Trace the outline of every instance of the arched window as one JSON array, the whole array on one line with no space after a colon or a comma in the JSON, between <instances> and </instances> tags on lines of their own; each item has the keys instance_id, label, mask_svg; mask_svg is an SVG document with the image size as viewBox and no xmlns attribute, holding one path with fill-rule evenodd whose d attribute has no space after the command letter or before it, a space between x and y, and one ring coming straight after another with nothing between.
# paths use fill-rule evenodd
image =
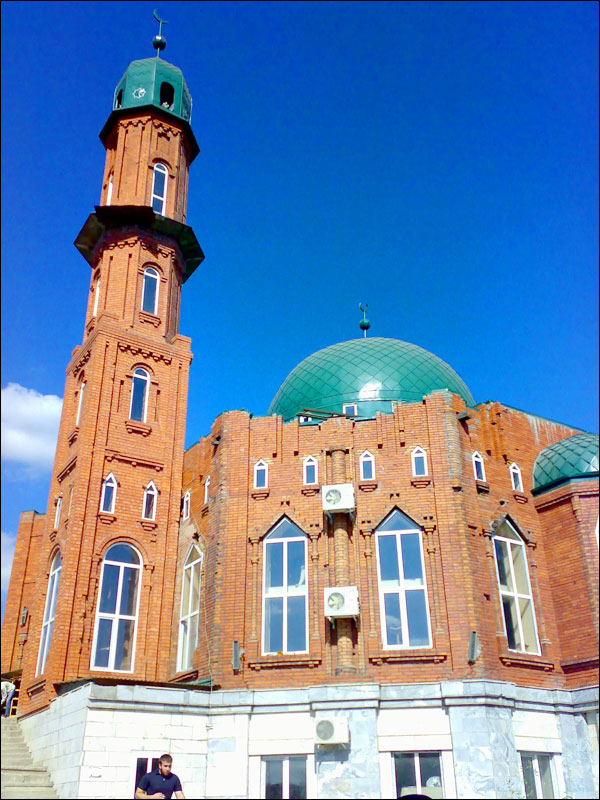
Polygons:
<instances>
[{"instance_id":1,"label":"arched window","mask_svg":"<svg viewBox=\"0 0 600 800\"><path fill-rule=\"evenodd\" d=\"M157 312L158 300L159 274L154 268L146 268L144 271L143 281L142 304L142 310L151 314L156 315Z\"/></svg>"},{"instance_id":2,"label":"arched window","mask_svg":"<svg viewBox=\"0 0 600 800\"><path fill-rule=\"evenodd\" d=\"M263 653L279 653L307 652L308 605L306 571L306 537L302 530L284 517L265 538L263 558L264 562L263 615Z\"/></svg>"},{"instance_id":3,"label":"arched window","mask_svg":"<svg viewBox=\"0 0 600 800\"><path fill-rule=\"evenodd\" d=\"M262 459L255 464L254 469L254 489L268 488L268 466Z\"/></svg>"},{"instance_id":4,"label":"arched window","mask_svg":"<svg viewBox=\"0 0 600 800\"><path fill-rule=\"evenodd\" d=\"M508 642L508 649L522 652L539 653L535 615L527 565L525 543L507 519L494 532L495 556L500 597L502 606L505 631Z\"/></svg>"},{"instance_id":5,"label":"arched window","mask_svg":"<svg viewBox=\"0 0 600 800\"><path fill-rule=\"evenodd\" d=\"M143 422L147 421L146 420L148 392L150 379L148 372L141 368L136 368L133 373L132 384L130 412L130 419Z\"/></svg>"},{"instance_id":6,"label":"arched window","mask_svg":"<svg viewBox=\"0 0 600 800\"><path fill-rule=\"evenodd\" d=\"M380 610L383 646L392 649L423 647L431 647L430 625L421 532L415 522L395 509L376 530Z\"/></svg>"},{"instance_id":7,"label":"arched window","mask_svg":"<svg viewBox=\"0 0 600 800\"><path fill-rule=\"evenodd\" d=\"M187 520L190 516L190 503L191 497L189 489L184 495L182 505L182 519Z\"/></svg>"},{"instance_id":8,"label":"arched window","mask_svg":"<svg viewBox=\"0 0 600 800\"><path fill-rule=\"evenodd\" d=\"M200 581L202 561L202 556L197 546L192 546L184 565L180 616L177 669L183 671L192 667L192 658L198 642L198 632L200 593Z\"/></svg>"},{"instance_id":9,"label":"arched window","mask_svg":"<svg viewBox=\"0 0 600 800\"><path fill-rule=\"evenodd\" d=\"M48 653L50 647L54 621L61 566L61 559L60 552L57 552L52 562L49 578L42 628L36 675L44 673Z\"/></svg>"},{"instance_id":10,"label":"arched window","mask_svg":"<svg viewBox=\"0 0 600 800\"><path fill-rule=\"evenodd\" d=\"M166 207L168 170L165 165L161 163L157 163L154 167L153 174L153 181L151 205L154 211L164 216Z\"/></svg>"},{"instance_id":11,"label":"arched window","mask_svg":"<svg viewBox=\"0 0 600 800\"><path fill-rule=\"evenodd\" d=\"M62 505L62 496L59 496L56 501L55 514L53 530L57 530L59 525L61 513Z\"/></svg>"},{"instance_id":12,"label":"arched window","mask_svg":"<svg viewBox=\"0 0 600 800\"><path fill-rule=\"evenodd\" d=\"M522 492L523 490L522 478L520 469L516 463L512 463L510 467L510 473L512 485L513 490L517 492Z\"/></svg>"},{"instance_id":13,"label":"arched window","mask_svg":"<svg viewBox=\"0 0 600 800\"><path fill-rule=\"evenodd\" d=\"M109 206L111 205L113 190L113 173L110 173L108 183L106 199L106 205Z\"/></svg>"},{"instance_id":14,"label":"arched window","mask_svg":"<svg viewBox=\"0 0 600 800\"><path fill-rule=\"evenodd\" d=\"M151 481L146 488L144 492L142 518L148 520L153 521L155 520L157 499L158 493L155 484Z\"/></svg>"},{"instance_id":15,"label":"arched window","mask_svg":"<svg viewBox=\"0 0 600 800\"><path fill-rule=\"evenodd\" d=\"M364 481L373 480L375 477L375 460L373 455L370 452L366 451L360 456L360 479Z\"/></svg>"},{"instance_id":16,"label":"arched window","mask_svg":"<svg viewBox=\"0 0 600 800\"><path fill-rule=\"evenodd\" d=\"M138 552L132 547L123 543L112 545L107 552L103 561L93 643L91 669L129 672L133 671L134 652L139 601L139 590L141 567L141 559Z\"/></svg>"},{"instance_id":17,"label":"arched window","mask_svg":"<svg viewBox=\"0 0 600 800\"><path fill-rule=\"evenodd\" d=\"M422 477L428 475L427 458L426 452L422 448L418 447L411 452L412 468L413 477Z\"/></svg>"},{"instance_id":18,"label":"arched window","mask_svg":"<svg viewBox=\"0 0 600 800\"><path fill-rule=\"evenodd\" d=\"M486 481L484 463L483 459L479 453L475 452L472 457L473 468L474 472L475 479L485 482Z\"/></svg>"},{"instance_id":19,"label":"arched window","mask_svg":"<svg viewBox=\"0 0 600 800\"><path fill-rule=\"evenodd\" d=\"M100 291L100 278L98 278L95 285L94 294L94 301L92 317L96 317L98 312L99 301Z\"/></svg>"},{"instance_id":20,"label":"arched window","mask_svg":"<svg viewBox=\"0 0 600 800\"><path fill-rule=\"evenodd\" d=\"M123 89L120 89L115 98L114 107L116 109L118 109L122 107L123 95Z\"/></svg>"},{"instance_id":21,"label":"arched window","mask_svg":"<svg viewBox=\"0 0 600 800\"><path fill-rule=\"evenodd\" d=\"M160 89L160 103L161 107L171 110L173 109L174 99L174 87L167 82L162 82Z\"/></svg>"},{"instance_id":22,"label":"arched window","mask_svg":"<svg viewBox=\"0 0 600 800\"><path fill-rule=\"evenodd\" d=\"M210 476L207 476L206 480L205 481L204 502L206 505L209 501Z\"/></svg>"},{"instance_id":23,"label":"arched window","mask_svg":"<svg viewBox=\"0 0 600 800\"><path fill-rule=\"evenodd\" d=\"M79 426L80 422L84 393L86 382L82 381L80 385L77 412L75 425Z\"/></svg>"},{"instance_id":24,"label":"arched window","mask_svg":"<svg viewBox=\"0 0 600 800\"><path fill-rule=\"evenodd\" d=\"M310 456L303 460L303 481L305 485L313 485L318 483L318 463L316 459Z\"/></svg>"},{"instance_id":25,"label":"arched window","mask_svg":"<svg viewBox=\"0 0 600 800\"><path fill-rule=\"evenodd\" d=\"M101 512L112 514L114 513L115 504L116 500L117 484L116 480L112 472L111 472L104 481L103 483L100 507Z\"/></svg>"}]
</instances>

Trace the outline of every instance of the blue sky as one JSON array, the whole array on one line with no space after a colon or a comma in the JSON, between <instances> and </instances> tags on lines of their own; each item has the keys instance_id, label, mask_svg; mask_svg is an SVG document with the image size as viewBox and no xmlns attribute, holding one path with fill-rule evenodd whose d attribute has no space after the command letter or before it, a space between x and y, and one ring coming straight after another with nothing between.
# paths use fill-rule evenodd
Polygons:
<instances>
[{"instance_id":1,"label":"blue sky","mask_svg":"<svg viewBox=\"0 0 600 800\"><path fill-rule=\"evenodd\" d=\"M598 432L598 3L574 2L371 2L11 2L2 4L2 528L3 592L20 509L45 510L66 365L73 347L81 343L90 269L71 244L98 200L105 153L97 136L111 109L113 90L130 60L152 56L153 7L167 20L165 58L182 68L194 100L192 125L202 150L191 170L188 215L207 258L183 289L181 332L192 337L187 444L206 434L219 412L238 407L263 415L282 380L300 360L322 347L360 335L358 302L368 302L373 335L405 339L434 352L457 369L478 402L492 399L590 431Z\"/></svg>"}]
</instances>

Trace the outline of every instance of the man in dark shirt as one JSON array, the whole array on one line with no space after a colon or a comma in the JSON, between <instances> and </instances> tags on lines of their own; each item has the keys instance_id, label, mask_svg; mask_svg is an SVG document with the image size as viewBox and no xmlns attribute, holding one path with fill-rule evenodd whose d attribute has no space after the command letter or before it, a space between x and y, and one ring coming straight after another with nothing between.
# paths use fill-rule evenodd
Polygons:
<instances>
[{"instance_id":1,"label":"man in dark shirt","mask_svg":"<svg viewBox=\"0 0 600 800\"><path fill-rule=\"evenodd\" d=\"M184 798L181 782L177 776L171 772L172 766L172 756L165 754L160 757L157 769L143 776L135 793L135 798L138 800L145 798L155 798L169 800L173 794L180 800Z\"/></svg>"}]
</instances>

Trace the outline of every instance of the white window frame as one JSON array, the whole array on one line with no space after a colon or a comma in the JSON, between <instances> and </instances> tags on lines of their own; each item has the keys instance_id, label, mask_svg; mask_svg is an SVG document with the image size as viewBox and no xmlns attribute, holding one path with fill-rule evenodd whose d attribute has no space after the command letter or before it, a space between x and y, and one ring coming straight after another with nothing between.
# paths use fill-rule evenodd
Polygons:
<instances>
[{"instance_id":1,"label":"white window frame","mask_svg":"<svg viewBox=\"0 0 600 800\"><path fill-rule=\"evenodd\" d=\"M427 454L425 450L421 447L417 447L412 450L411 455L412 472L413 476L417 478L422 477L428 477L428 465ZM416 458L423 458L423 467L424 471L422 473L418 473L416 466Z\"/></svg>"},{"instance_id":2,"label":"white window frame","mask_svg":"<svg viewBox=\"0 0 600 800\"><path fill-rule=\"evenodd\" d=\"M136 385L136 379L145 382L143 400L143 411L141 420L135 420L144 423L146 422L148 401L150 382L150 375L144 368L138 367L133 372L132 379L130 405L129 418L132 419L133 402Z\"/></svg>"},{"instance_id":3,"label":"white window frame","mask_svg":"<svg viewBox=\"0 0 600 800\"><path fill-rule=\"evenodd\" d=\"M312 416L302 415L301 415L298 418L299 423L306 423L314 421Z\"/></svg>"},{"instance_id":4,"label":"white window frame","mask_svg":"<svg viewBox=\"0 0 600 800\"><path fill-rule=\"evenodd\" d=\"M115 507L117 491L117 481L112 471L103 482L100 505L100 512L103 513L113 514ZM112 497L110 507L106 510L105 505L106 490L109 485L113 488Z\"/></svg>"},{"instance_id":5,"label":"white window frame","mask_svg":"<svg viewBox=\"0 0 600 800\"><path fill-rule=\"evenodd\" d=\"M158 307L160 283L160 274L154 267L146 267L143 272L142 287L141 310L156 316ZM155 292L153 309L150 311L144 308L147 285L147 280L155 280Z\"/></svg>"},{"instance_id":6,"label":"white window frame","mask_svg":"<svg viewBox=\"0 0 600 800\"><path fill-rule=\"evenodd\" d=\"M442 786L442 798L454 797L454 793L451 794L448 789L445 773L446 771L445 766L444 751L438 750L423 749L418 751L396 751L390 752L390 758L393 784L393 793L390 797L396 797L396 788L395 755L412 755L415 772L416 788L415 794L427 794L427 787L423 787L421 779L420 757L423 755L438 755L440 764L440 775Z\"/></svg>"},{"instance_id":7,"label":"white window frame","mask_svg":"<svg viewBox=\"0 0 600 800\"><path fill-rule=\"evenodd\" d=\"M110 547L103 559L101 575L96 605L96 614L90 666L90 671L130 673L134 671L141 589L143 560L139 551L129 543L118 542ZM127 670L115 670L116 645L120 620L134 620L134 630L132 639L131 668ZM137 591L135 615L124 615L119 612L123 583L124 568L138 569ZM114 613L100 612L100 601L102 596L105 568L107 564L120 567ZM108 619L112 620L111 638L108 663L106 667L94 667L100 619ZM139 560L138 564L128 563L107 559L110 549L117 545L127 546L135 552Z\"/></svg>"},{"instance_id":8,"label":"white window frame","mask_svg":"<svg viewBox=\"0 0 600 800\"><path fill-rule=\"evenodd\" d=\"M371 480L375 480L376 476L375 467L375 457L368 451L364 451L361 455L359 459L360 471L360 481ZM371 468L372 474L370 477L365 477L364 465L366 461L371 464Z\"/></svg>"},{"instance_id":9,"label":"white window frame","mask_svg":"<svg viewBox=\"0 0 600 800\"><path fill-rule=\"evenodd\" d=\"M486 482L485 464L483 459L479 452L475 451L472 456L472 460L474 475L475 479L484 482ZM478 475L477 464L480 464L481 470L481 477Z\"/></svg>"},{"instance_id":10,"label":"white window frame","mask_svg":"<svg viewBox=\"0 0 600 800\"><path fill-rule=\"evenodd\" d=\"M56 505L54 521L53 530L57 530L59 526L61 513L62 503L62 495L59 495L56 501Z\"/></svg>"},{"instance_id":11,"label":"white window frame","mask_svg":"<svg viewBox=\"0 0 600 800\"><path fill-rule=\"evenodd\" d=\"M96 282L94 293L94 301L92 317L96 317L98 312L99 299L100 293L100 276Z\"/></svg>"},{"instance_id":12,"label":"white window frame","mask_svg":"<svg viewBox=\"0 0 600 800\"><path fill-rule=\"evenodd\" d=\"M60 551L57 551L52 562L49 575L48 584L40 642L36 672L36 676L43 674L45 667L51 643L55 614L60 575L62 564Z\"/></svg>"},{"instance_id":13,"label":"white window frame","mask_svg":"<svg viewBox=\"0 0 600 800\"><path fill-rule=\"evenodd\" d=\"M546 797L543 792L541 781L541 777L538 758L545 757L549 759L550 776L552 787L552 792L554 799L563 795L559 790L557 777L557 770L555 762L554 754L549 752L539 752L523 751L519 750L520 764L524 783L525 785L525 776L523 766L523 756L532 758L533 762L532 764L536 797L543 800Z\"/></svg>"},{"instance_id":14,"label":"white window frame","mask_svg":"<svg viewBox=\"0 0 600 800\"><path fill-rule=\"evenodd\" d=\"M508 520L504 520L516 537L512 538L494 532L494 558L504 631L507 641L507 648L512 652L518 652L530 654L541 654L537 624L536 612L531 585L525 542ZM517 611L517 620L518 634L523 645L522 649L508 647L508 634L503 602L505 597L515 600L515 607ZM526 649L519 599L529 600L531 604L535 641L535 649ZM503 589L501 585L497 550L495 541L502 541L506 543L509 556L508 563L511 581L515 591ZM513 546L522 548L522 554L529 593L524 594L517 591L517 584L514 569L512 550Z\"/></svg>"},{"instance_id":15,"label":"white window frame","mask_svg":"<svg viewBox=\"0 0 600 800\"><path fill-rule=\"evenodd\" d=\"M203 556L198 547L193 545L187 555L184 565L182 580L177 661L177 671L191 670L193 653L198 643L198 635L200 600L202 585L201 581ZM192 608L194 571L198 570L198 595L196 607ZM188 597L188 608L184 610L184 590L186 579L186 573L190 573ZM192 629L195 633L195 647L189 650L189 644L192 640ZM190 559L192 555L196 556L191 562Z\"/></svg>"},{"instance_id":16,"label":"white window frame","mask_svg":"<svg viewBox=\"0 0 600 800\"><path fill-rule=\"evenodd\" d=\"M209 489L211 480L210 475L206 477L204 488L204 504L207 504L209 501Z\"/></svg>"},{"instance_id":17,"label":"white window frame","mask_svg":"<svg viewBox=\"0 0 600 800\"><path fill-rule=\"evenodd\" d=\"M182 519L185 520L189 519L190 515L191 501L191 497L190 490L187 490L184 495L183 499L182 510Z\"/></svg>"},{"instance_id":18,"label":"white window frame","mask_svg":"<svg viewBox=\"0 0 600 800\"><path fill-rule=\"evenodd\" d=\"M155 521L157 508L158 496L158 491L156 486L153 481L150 481L144 491L142 510L142 520ZM147 499L151 496L153 497L152 510L152 516L146 516L146 511Z\"/></svg>"},{"instance_id":19,"label":"white window frame","mask_svg":"<svg viewBox=\"0 0 600 800\"><path fill-rule=\"evenodd\" d=\"M299 535L292 537L278 538L276 534L278 527L284 522L292 522L286 518L278 523L263 539L263 575L262 628L262 655L277 653L309 653L309 623L308 608L309 602L308 589L307 544L308 536L297 526ZM287 650L288 621L287 602L290 597L305 597L305 650ZM267 615L266 611L267 599L283 598L282 629L282 651L266 651ZM288 542L302 541L304 546L304 582L303 586L287 587ZM283 586L267 588L267 546L283 542Z\"/></svg>"},{"instance_id":20,"label":"white window frame","mask_svg":"<svg viewBox=\"0 0 600 800\"><path fill-rule=\"evenodd\" d=\"M79 391L78 404L76 419L75 425L79 427L81 416L82 406L86 381L82 381Z\"/></svg>"},{"instance_id":21,"label":"white window frame","mask_svg":"<svg viewBox=\"0 0 600 800\"><path fill-rule=\"evenodd\" d=\"M168 190L168 185L169 171L165 164L158 162L154 165L153 172L153 177L151 201L151 206L154 211L154 201L157 200L161 201L162 206L161 210L155 212L165 216L166 205ZM155 193L156 177L157 172L164 174L164 196Z\"/></svg>"},{"instance_id":22,"label":"white window frame","mask_svg":"<svg viewBox=\"0 0 600 800\"><path fill-rule=\"evenodd\" d=\"M113 173L111 172L109 176L106 199L106 205L110 207L113 193Z\"/></svg>"},{"instance_id":23,"label":"white window frame","mask_svg":"<svg viewBox=\"0 0 600 800\"><path fill-rule=\"evenodd\" d=\"M515 492L523 492L523 486L521 470L517 464L513 462L510 466L510 474L512 487Z\"/></svg>"},{"instance_id":24,"label":"white window frame","mask_svg":"<svg viewBox=\"0 0 600 800\"><path fill-rule=\"evenodd\" d=\"M268 465L265 461L261 459L254 466L254 489L269 489L269 478L268 471L269 473ZM264 485L260 486L258 484L258 474L260 471L264 471Z\"/></svg>"},{"instance_id":25,"label":"white window frame","mask_svg":"<svg viewBox=\"0 0 600 800\"><path fill-rule=\"evenodd\" d=\"M342 412L344 416L352 415L353 416L357 416L358 412L357 403L345 403L342 407Z\"/></svg>"},{"instance_id":26,"label":"white window frame","mask_svg":"<svg viewBox=\"0 0 600 800\"><path fill-rule=\"evenodd\" d=\"M318 485L318 460L311 456L309 456L303 460L303 482L305 486L314 485ZM314 467L314 480L310 481L308 479L308 467Z\"/></svg>"},{"instance_id":27,"label":"white window frame","mask_svg":"<svg viewBox=\"0 0 600 800\"><path fill-rule=\"evenodd\" d=\"M260 756L260 792L258 796L261 798L266 798L266 764L268 760L278 760L282 761L282 800L289 800L290 795L289 778L289 774L290 758L305 758L305 771L306 798L317 797L315 781L311 781L311 773L315 773L314 759L314 755L306 753L296 753L298 754L274 755L266 755Z\"/></svg>"},{"instance_id":28,"label":"white window frame","mask_svg":"<svg viewBox=\"0 0 600 800\"><path fill-rule=\"evenodd\" d=\"M377 563L377 574L381 632L383 649L388 650L430 649L433 645L431 627L431 617L428 597L427 578L425 565L422 530L417 525L413 528L395 531L391 530L380 531L375 529L375 543ZM427 620L428 644L410 645L409 637L408 614L406 600L406 592L413 590L423 591ZM402 535L413 535L418 533L422 574L422 584L413 587L405 585L401 539ZM399 584L395 586L385 586L381 578L381 569L379 539L383 536L395 537L399 576ZM385 594L397 594L399 598L400 619L403 638L403 644L389 644L387 637L387 626L385 606Z\"/></svg>"}]
</instances>

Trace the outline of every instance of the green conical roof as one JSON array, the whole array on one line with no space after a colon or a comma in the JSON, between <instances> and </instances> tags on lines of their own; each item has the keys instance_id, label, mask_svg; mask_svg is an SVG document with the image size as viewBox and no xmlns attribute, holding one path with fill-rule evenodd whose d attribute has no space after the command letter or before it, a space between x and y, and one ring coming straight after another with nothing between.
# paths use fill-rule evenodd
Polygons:
<instances>
[{"instance_id":1,"label":"green conical roof","mask_svg":"<svg viewBox=\"0 0 600 800\"><path fill-rule=\"evenodd\" d=\"M141 106L154 105L188 122L191 118L192 99L181 70L163 59L155 57L132 61L119 82L114 93L113 109L136 108Z\"/></svg>"},{"instance_id":2,"label":"green conical roof","mask_svg":"<svg viewBox=\"0 0 600 800\"><path fill-rule=\"evenodd\" d=\"M376 411L391 412L392 401L419 402L426 395L435 390L447 389L460 395L468 406L475 406L474 400L468 388L455 371L441 359L420 347L400 340L384 338L363 338L335 344L313 354L296 366L281 385L270 406L268 414L281 414L286 422L308 408L342 414L344 404L356 403L358 417L373 417Z\"/></svg>"},{"instance_id":3,"label":"green conical roof","mask_svg":"<svg viewBox=\"0 0 600 800\"><path fill-rule=\"evenodd\" d=\"M588 433L580 433L567 438L549 446L540 452L534 463L533 470L533 491L536 493L575 478L597 478L599 473L599 435Z\"/></svg>"}]
</instances>

